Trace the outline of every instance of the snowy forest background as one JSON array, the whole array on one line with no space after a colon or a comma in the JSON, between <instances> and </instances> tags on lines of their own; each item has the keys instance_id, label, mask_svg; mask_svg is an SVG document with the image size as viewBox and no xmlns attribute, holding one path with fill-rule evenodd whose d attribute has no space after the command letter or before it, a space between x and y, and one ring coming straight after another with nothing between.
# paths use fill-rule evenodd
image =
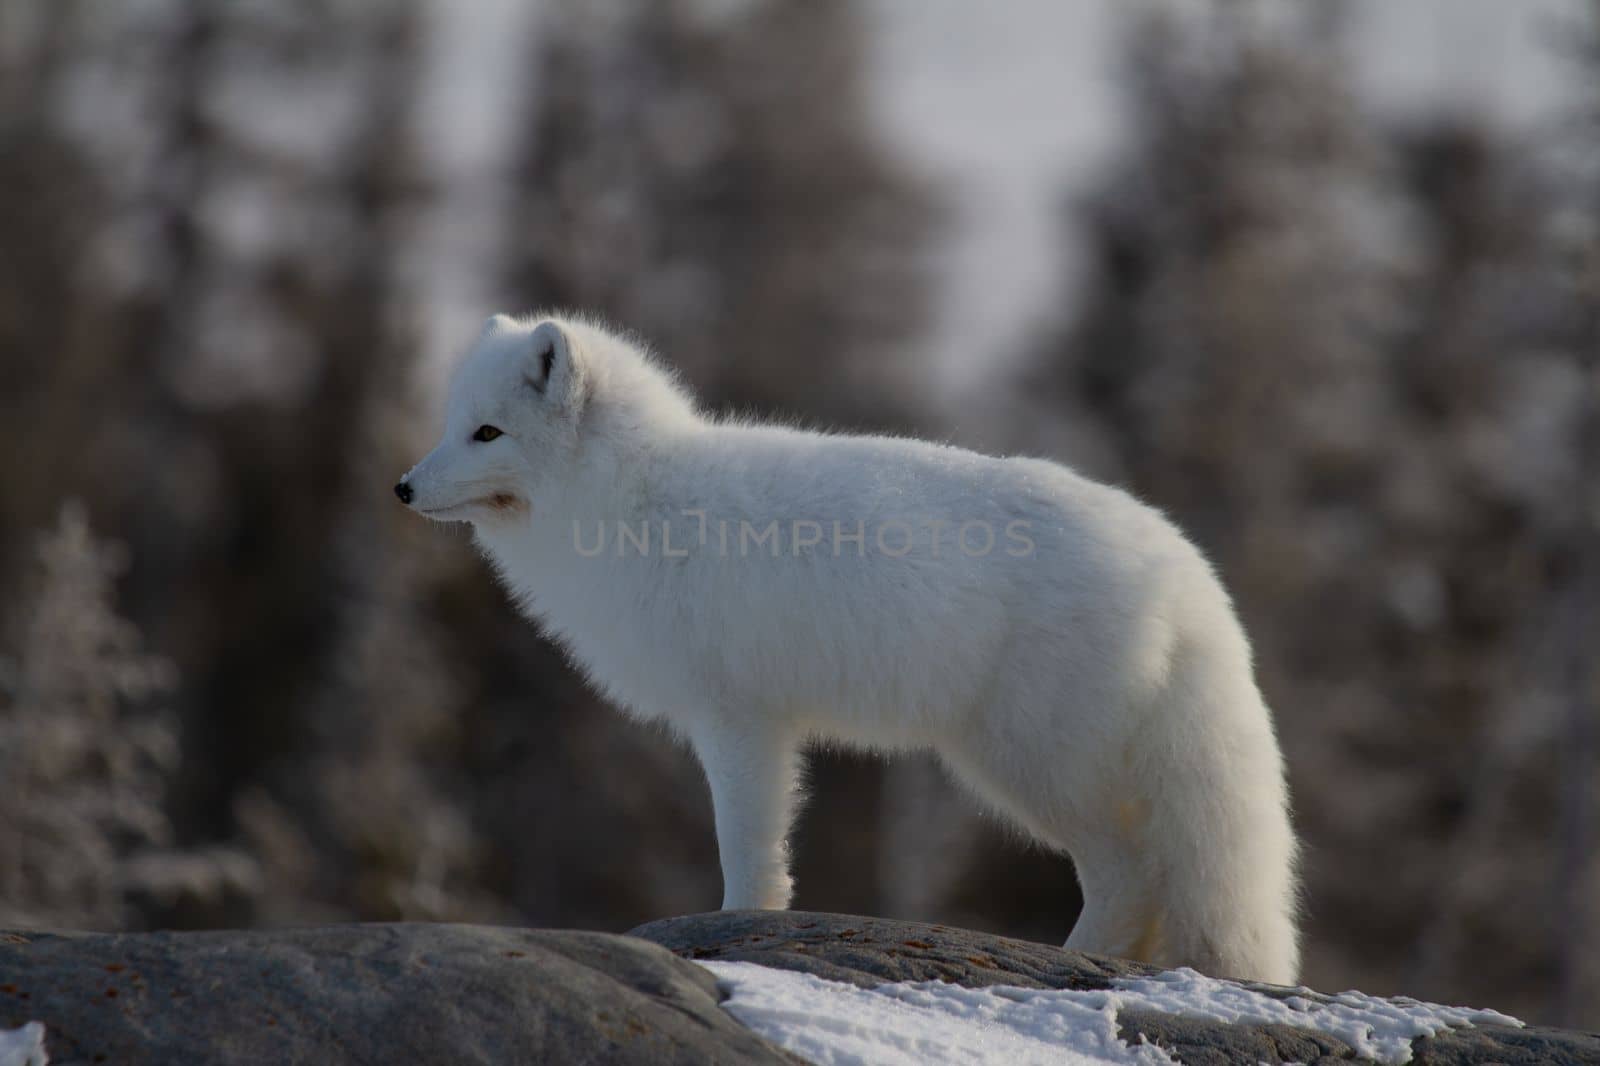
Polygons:
<instances>
[{"instance_id":1,"label":"snowy forest background","mask_svg":"<svg viewBox=\"0 0 1600 1066\"><path fill-rule=\"evenodd\" d=\"M916 97L885 105L886 58L938 44L942 100L969 75L914 4L740 0L542 4L492 37L500 62L454 56L450 73L495 110L485 163L447 147L484 115L439 108L439 47L481 8L434 1L25 0L0 6L0 827L0 927L154 928L418 918L612 929L717 905L720 891L707 793L688 754L601 705L533 628L517 619L462 536L404 514L389 488L435 435L440 377L490 309L591 307L651 338L711 404L1051 456L1128 487L1173 515L1208 551L1238 599L1284 742L1306 854L1307 983L1498 1007L1529 1020L1600 1028L1600 830L1595 789L1600 697L1600 3L1523 4L1539 71L1568 87L1532 120L1509 121L1483 96L1387 113L1361 89L1361 4L1099 4L1110 148L1055 191L1045 232L976 199L905 148ZM1069 863L1025 848L954 792L933 765L820 753L797 845L798 907L933 920L1059 943L1078 906ZM981 118L991 138L1083 123L1088 103L1066 92ZM999 24L1041 5L981 6ZM1062 37L1062 64L1079 63L1086 44Z\"/></svg>"}]
</instances>

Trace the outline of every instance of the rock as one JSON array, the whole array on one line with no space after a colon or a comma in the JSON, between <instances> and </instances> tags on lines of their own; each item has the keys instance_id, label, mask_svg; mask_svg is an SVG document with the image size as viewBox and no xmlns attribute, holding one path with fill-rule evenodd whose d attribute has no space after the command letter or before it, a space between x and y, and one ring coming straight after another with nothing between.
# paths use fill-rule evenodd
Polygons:
<instances>
[{"instance_id":1,"label":"rock","mask_svg":"<svg viewBox=\"0 0 1600 1066\"><path fill-rule=\"evenodd\" d=\"M737 1024L720 1007L712 975L643 940L595 933L427 924L389 924L304 929L101 935L0 933L0 1030L42 1020L52 1063L366 1064L422 1064L795 1062L793 1058Z\"/></svg>"},{"instance_id":2,"label":"rock","mask_svg":"<svg viewBox=\"0 0 1600 1066\"><path fill-rule=\"evenodd\" d=\"M814 913L734 911L663 920L640 926L630 934L662 945L687 959L741 961L806 973L867 988L887 982L941 980L969 987L1007 986L1085 990L1108 989L1118 979L1161 974L1155 967L944 926ZM1143 1038L1164 1047L1177 1061L1194 1066L1243 1062L1361 1062L1349 1044L1334 1035L1280 1025L1231 1024L1174 1013L1122 1010L1118 1016L1120 1038L1135 1043ZM1413 1064L1527 1063L1600 1064L1600 1035L1535 1027L1481 1025L1446 1030L1411 1042ZM1295 997L1324 1003L1331 998L1308 990L1244 983L1246 987L1279 1000Z\"/></svg>"},{"instance_id":3,"label":"rock","mask_svg":"<svg viewBox=\"0 0 1600 1066\"><path fill-rule=\"evenodd\" d=\"M1153 967L942 926L795 912L728 912L652 922L626 937L595 933L427 924L353 925L315 929L126 934L0 934L0 1034L40 1020L52 1063L385 1063L792 1063L797 1060L742 1026L719 1007L716 980L688 959L747 961L872 988L884 982L942 980L964 985L1091 990L1114 988L1116 981L1162 974ZM1182 1063L1349 1062L1357 1056L1337 1035L1282 1025L1219 1022L1183 1013L1123 1008L1116 1015L1122 1040L1158 1043ZM1414 1063L1600 1063L1600 1036L1497 1024L1447 1030L1411 1043ZM1306 990L1247 985L1267 997L1328 1000Z\"/></svg>"},{"instance_id":4,"label":"rock","mask_svg":"<svg viewBox=\"0 0 1600 1066\"><path fill-rule=\"evenodd\" d=\"M745 961L807 973L868 988L887 982L941 980L972 987L1004 985L1032 988L1104 989L1114 978L1144 976L1159 972L1158 968L1124 960L1082 954L1047 945L943 926L798 911L724 911L655 921L631 930L629 935L652 941L685 958Z\"/></svg>"}]
</instances>

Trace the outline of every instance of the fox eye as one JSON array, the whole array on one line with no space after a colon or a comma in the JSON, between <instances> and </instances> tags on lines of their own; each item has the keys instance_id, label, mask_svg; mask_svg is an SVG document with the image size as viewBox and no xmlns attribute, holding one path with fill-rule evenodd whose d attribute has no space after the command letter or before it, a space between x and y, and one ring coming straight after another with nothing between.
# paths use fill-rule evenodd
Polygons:
<instances>
[{"instance_id":1,"label":"fox eye","mask_svg":"<svg viewBox=\"0 0 1600 1066\"><path fill-rule=\"evenodd\" d=\"M479 427L472 436L472 440L480 442L488 442L496 439L503 435L501 430L493 426L485 424Z\"/></svg>"}]
</instances>

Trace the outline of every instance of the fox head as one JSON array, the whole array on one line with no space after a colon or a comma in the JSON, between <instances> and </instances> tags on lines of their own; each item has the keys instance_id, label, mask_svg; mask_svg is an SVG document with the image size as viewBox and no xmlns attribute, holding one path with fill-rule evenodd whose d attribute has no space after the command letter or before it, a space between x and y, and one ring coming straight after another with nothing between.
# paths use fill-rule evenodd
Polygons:
<instances>
[{"instance_id":1,"label":"fox head","mask_svg":"<svg viewBox=\"0 0 1600 1066\"><path fill-rule=\"evenodd\" d=\"M576 330L554 320L521 321L499 313L489 319L478 340L451 381L442 440L395 485L396 496L411 508L435 520L489 523L526 515L555 478L571 468L588 393L588 381Z\"/></svg>"}]
</instances>

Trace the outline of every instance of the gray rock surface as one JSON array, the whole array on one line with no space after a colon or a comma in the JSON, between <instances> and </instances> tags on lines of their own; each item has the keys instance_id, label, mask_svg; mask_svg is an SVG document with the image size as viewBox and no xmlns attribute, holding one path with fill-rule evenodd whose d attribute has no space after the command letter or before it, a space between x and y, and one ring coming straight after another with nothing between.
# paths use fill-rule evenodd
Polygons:
<instances>
[{"instance_id":1,"label":"gray rock surface","mask_svg":"<svg viewBox=\"0 0 1600 1066\"><path fill-rule=\"evenodd\" d=\"M999 984L1037 988L1102 989L1119 979L1155 973L1152 967L942 926L797 912L727 912L653 922L624 937L593 933L425 924L353 925L314 929L132 934L0 934L0 1029L39 1019L48 1026L47 1045L54 1063L384 1064L477 1063L776 1063L797 1061L737 1023L719 1007L714 977L688 959L744 960L870 987L888 981L944 980L976 988ZM1183 1063L1350 1062L1354 1051L1331 1035L1272 1025L1227 1024L1179 1015L1125 1010L1118 1016L1123 1039L1157 1042ZM1600 1036L1537 1028L1478 1026L1413 1042L1414 1063L1600 1063ZM1267 995L1318 998L1318 993L1251 985Z\"/></svg>"},{"instance_id":2,"label":"gray rock surface","mask_svg":"<svg viewBox=\"0 0 1600 1066\"><path fill-rule=\"evenodd\" d=\"M720 1009L711 974L641 940L595 933L424 924L338 926L318 929L100 935L0 933L0 1027L11 1028L33 1019L45 1022L52 1064L339 1064L698 1063L791 1063L796 1060L745 1029Z\"/></svg>"},{"instance_id":3,"label":"gray rock surface","mask_svg":"<svg viewBox=\"0 0 1600 1066\"><path fill-rule=\"evenodd\" d=\"M1115 979L1159 972L1153 967L1003 937L940 926L816 913L736 911L697 915L648 923L629 934L663 945L686 959L753 962L871 988L884 982L942 980L970 987L1007 985L1031 988L1104 989ZM1228 1024L1170 1014L1124 1011L1119 1016L1122 1039L1135 1043L1142 1037L1167 1049L1179 1062L1200 1066L1213 1064L1301 1062L1311 1064L1358 1061L1350 1046L1330 1035L1278 1025ZM1455 1029L1412 1042L1414 1064L1600 1064L1600 1035L1534 1027L1478 1026ZM1316 1000L1320 994L1252 983L1249 987L1278 999L1294 995Z\"/></svg>"}]
</instances>

